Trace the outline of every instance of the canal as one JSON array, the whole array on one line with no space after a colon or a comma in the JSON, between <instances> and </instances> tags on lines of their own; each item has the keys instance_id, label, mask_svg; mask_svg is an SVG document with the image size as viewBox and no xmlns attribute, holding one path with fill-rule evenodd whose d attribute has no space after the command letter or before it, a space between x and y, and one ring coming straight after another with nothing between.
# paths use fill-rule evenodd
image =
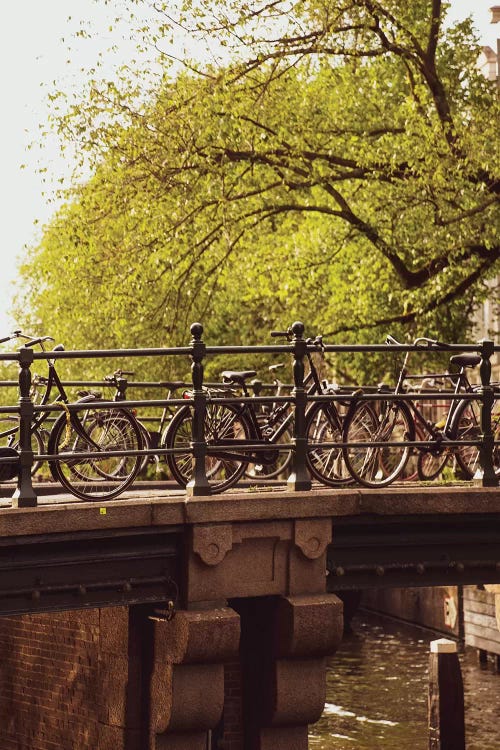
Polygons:
<instances>
[{"instance_id":1,"label":"canal","mask_svg":"<svg viewBox=\"0 0 500 750\"><path fill-rule=\"evenodd\" d=\"M427 699L429 643L440 636L430 632L370 615L357 615L352 622L352 633L345 635L337 653L329 662L327 678L327 697L324 713L319 722L310 729L309 750L400 750L405 747L420 750L428 750L427 719ZM480 667L475 650L467 648L460 656L465 692L467 750L500 750L500 674L494 673L490 667Z\"/></svg>"}]
</instances>

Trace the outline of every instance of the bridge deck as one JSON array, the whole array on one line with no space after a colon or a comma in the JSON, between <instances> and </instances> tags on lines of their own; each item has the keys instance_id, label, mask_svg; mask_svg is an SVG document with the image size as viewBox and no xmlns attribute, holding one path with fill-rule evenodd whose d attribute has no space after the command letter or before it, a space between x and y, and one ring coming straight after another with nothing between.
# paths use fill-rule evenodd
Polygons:
<instances>
[{"instance_id":1,"label":"bridge deck","mask_svg":"<svg viewBox=\"0 0 500 750\"><path fill-rule=\"evenodd\" d=\"M288 590L288 565L294 570L314 564L318 588L328 566L330 590L376 587L450 585L477 583L500 583L500 489L469 486L423 486L406 485L374 490L355 488L333 490L321 487L305 493L276 488L241 491L205 497L188 498L178 489L153 487L134 490L106 503L81 502L67 496L41 493L38 508L3 508L0 513L0 614L162 601L184 595L183 589L189 577L189 595L198 600L279 594Z\"/></svg>"}]
</instances>

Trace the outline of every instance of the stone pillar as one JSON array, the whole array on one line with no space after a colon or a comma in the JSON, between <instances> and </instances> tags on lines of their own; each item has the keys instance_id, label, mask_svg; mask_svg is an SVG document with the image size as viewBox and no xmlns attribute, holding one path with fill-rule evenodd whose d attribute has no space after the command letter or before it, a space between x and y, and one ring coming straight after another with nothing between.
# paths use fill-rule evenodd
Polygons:
<instances>
[{"instance_id":1,"label":"stone pillar","mask_svg":"<svg viewBox=\"0 0 500 750\"><path fill-rule=\"evenodd\" d=\"M224 703L224 663L237 657L240 632L238 615L226 606L214 609L191 611L179 611L171 621L160 618L151 618L152 630L152 644L149 698L149 739L148 750L207 750L207 732L216 727L221 717Z\"/></svg>"},{"instance_id":2,"label":"stone pillar","mask_svg":"<svg viewBox=\"0 0 500 750\"><path fill-rule=\"evenodd\" d=\"M244 750L308 750L308 726L319 719L324 708L326 687L326 656L333 654L341 641L343 630L342 603L335 595L318 594L314 595L244 599L231 602L241 617L241 641L240 654L243 682L243 700Z\"/></svg>"}]
</instances>

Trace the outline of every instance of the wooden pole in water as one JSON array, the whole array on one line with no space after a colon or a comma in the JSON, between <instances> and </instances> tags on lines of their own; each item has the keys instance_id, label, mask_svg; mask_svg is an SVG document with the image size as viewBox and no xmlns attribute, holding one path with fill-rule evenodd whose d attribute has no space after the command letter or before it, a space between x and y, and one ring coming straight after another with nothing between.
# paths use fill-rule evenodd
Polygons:
<instances>
[{"instance_id":1,"label":"wooden pole in water","mask_svg":"<svg viewBox=\"0 0 500 750\"><path fill-rule=\"evenodd\" d=\"M429 734L429 750L465 750L464 693L456 642L446 639L440 639L431 642L429 666L429 698L428 702Z\"/></svg>"}]
</instances>

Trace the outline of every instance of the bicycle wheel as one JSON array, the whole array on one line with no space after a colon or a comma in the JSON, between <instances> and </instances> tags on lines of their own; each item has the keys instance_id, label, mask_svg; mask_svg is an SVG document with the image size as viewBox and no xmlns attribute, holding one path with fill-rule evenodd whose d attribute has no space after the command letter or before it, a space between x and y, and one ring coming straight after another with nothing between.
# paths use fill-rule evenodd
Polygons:
<instances>
[{"instance_id":1,"label":"bicycle wheel","mask_svg":"<svg viewBox=\"0 0 500 750\"><path fill-rule=\"evenodd\" d=\"M310 411L307 417L306 428L306 434L308 442L307 464L313 478L329 486L337 486L352 483L353 480L347 469L343 458L342 447L322 447L327 443L342 443L342 421L335 406L331 404L320 404Z\"/></svg>"},{"instance_id":2,"label":"bicycle wheel","mask_svg":"<svg viewBox=\"0 0 500 750\"><path fill-rule=\"evenodd\" d=\"M447 464L450 456L448 449L434 449L436 450L425 451L421 452L418 457L417 467L418 477L421 481L431 481L439 477Z\"/></svg>"},{"instance_id":3,"label":"bicycle wheel","mask_svg":"<svg viewBox=\"0 0 500 750\"><path fill-rule=\"evenodd\" d=\"M251 479L269 479L276 478L283 474L287 469L291 462L292 454L292 450L286 451L276 451L277 455L276 459L272 464L260 463L251 463L246 466L245 476ZM277 441L270 444L270 450L274 445L285 444L291 444L293 440L293 434L291 428L287 427ZM265 427L265 417L264 417L262 426Z\"/></svg>"},{"instance_id":4,"label":"bicycle wheel","mask_svg":"<svg viewBox=\"0 0 500 750\"><path fill-rule=\"evenodd\" d=\"M479 440L482 434L481 423L481 401L464 400L459 403L452 422L450 433L453 440ZM457 464L466 479L473 479L477 471L481 471L480 454L479 445L462 445L455 448L455 455ZM500 400L495 398L492 409L492 430L495 440L500 440ZM495 445L493 453L493 462L495 473L500 475L500 445Z\"/></svg>"},{"instance_id":5,"label":"bicycle wheel","mask_svg":"<svg viewBox=\"0 0 500 750\"><path fill-rule=\"evenodd\" d=\"M124 410L114 410L103 414L96 411L89 411L88 407L82 416L73 415L69 424L65 415L61 415L56 421L51 432L48 449L49 453L59 457L51 463L51 470L54 478L73 494L81 499L94 501L113 498L123 492L134 480L140 468L142 457L138 455L116 456L101 456L100 452L117 451L135 451L142 450L143 446L141 434L134 417ZM93 453L92 457L82 458L73 454L84 453ZM77 431L76 424L80 425Z\"/></svg>"},{"instance_id":6,"label":"bicycle wheel","mask_svg":"<svg viewBox=\"0 0 500 750\"><path fill-rule=\"evenodd\" d=\"M379 487L389 485L403 474L411 452L411 447L397 444L406 441L413 441L415 433L414 423L410 411L404 402L365 402L361 401L345 419L343 441L351 445L345 445L343 449L344 459L350 474L357 482L367 487ZM394 445L385 445L371 446L370 443L394 443Z\"/></svg>"},{"instance_id":7,"label":"bicycle wheel","mask_svg":"<svg viewBox=\"0 0 500 750\"><path fill-rule=\"evenodd\" d=\"M239 409L232 406L209 402L206 407L204 428L207 447L212 452L205 459L205 469L212 491L220 492L234 485L245 472L248 462L239 458L239 454L244 455L236 444L233 450L227 448L219 454L215 450L218 444L241 440L250 440L252 433L251 425ZM162 437L162 448L179 449L185 448L187 452L177 452L166 456L167 464L173 477L181 487L185 487L192 477L192 467L193 461L191 448L192 440L192 410L186 406L178 411Z\"/></svg>"},{"instance_id":8,"label":"bicycle wheel","mask_svg":"<svg viewBox=\"0 0 500 750\"><path fill-rule=\"evenodd\" d=\"M0 419L0 446L12 448L19 451L19 418L15 416L2 416ZM31 436L31 448L34 454L33 465L31 471L32 476L42 467L43 461L37 460L37 455L44 453L44 441L38 429L33 429ZM17 478L5 481L9 481L16 482Z\"/></svg>"}]
</instances>

